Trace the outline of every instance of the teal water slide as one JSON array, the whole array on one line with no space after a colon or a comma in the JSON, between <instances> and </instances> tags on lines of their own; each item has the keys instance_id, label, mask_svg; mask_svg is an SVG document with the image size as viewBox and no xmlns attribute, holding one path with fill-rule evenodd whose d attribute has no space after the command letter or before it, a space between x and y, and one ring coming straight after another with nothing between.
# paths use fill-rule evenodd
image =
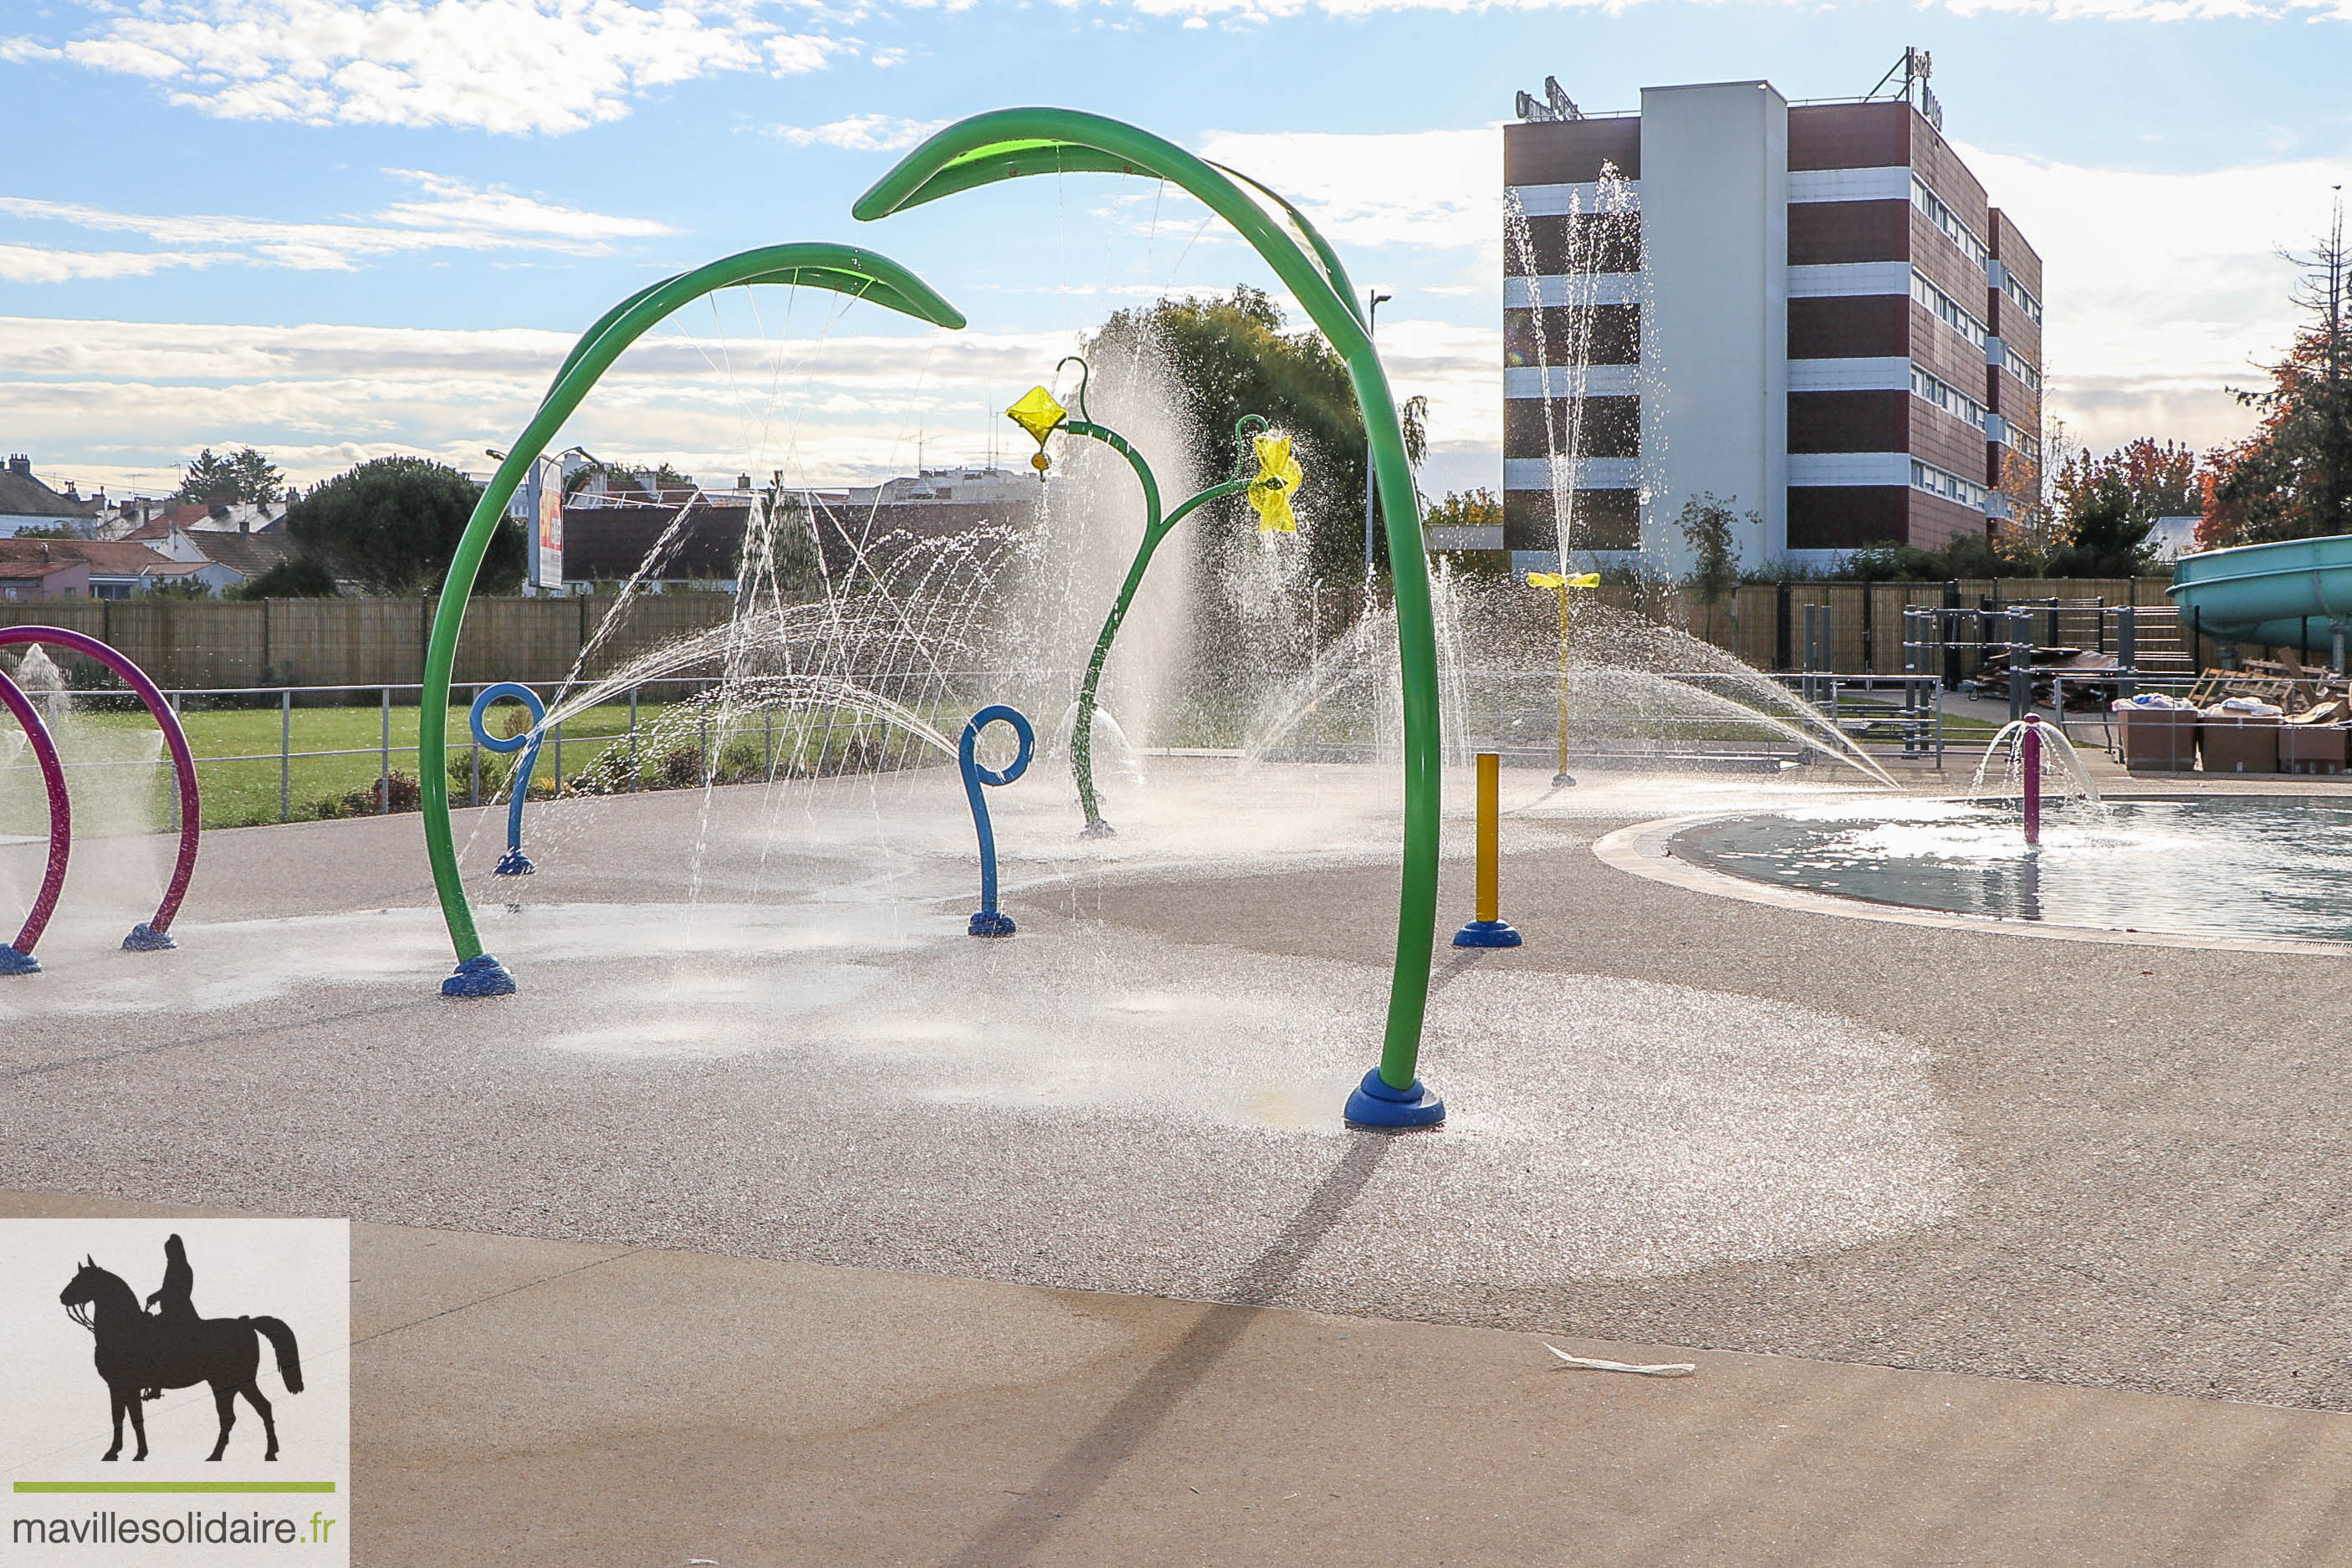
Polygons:
<instances>
[{"instance_id":1,"label":"teal water slide","mask_svg":"<svg viewBox=\"0 0 2352 1568\"><path fill-rule=\"evenodd\" d=\"M2252 545L2185 556L2179 559L2169 594L2185 622L2217 641L2334 652L2336 638L2352 626L2352 535L2338 535Z\"/></svg>"}]
</instances>

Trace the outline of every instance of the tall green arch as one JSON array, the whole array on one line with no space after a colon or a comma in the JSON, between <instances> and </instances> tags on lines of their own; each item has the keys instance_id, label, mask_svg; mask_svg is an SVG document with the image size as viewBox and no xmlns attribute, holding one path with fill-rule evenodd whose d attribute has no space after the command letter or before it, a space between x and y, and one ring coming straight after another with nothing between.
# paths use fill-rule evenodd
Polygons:
<instances>
[{"instance_id":1,"label":"tall green arch","mask_svg":"<svg viewBox=\"0 0 2352 1568\"><path fill-rule=\"evenodd\" d=\"M468 599L497 525L532 464L620 353L653 326L688 304L722 287L755 284L813 287L874 302L934 325L959 329L967 324L962 314L907 268L867 249L828 243L797 243L759 248L730 256L641 289L612 308L582 336L559 371L542 402L478 502L445 579L427 648L419 716L419 775L427 854L459 969L442 988L449 995L493 995L513 991L513 979L482 947L458 867L451 826L445 757L448 702L456 653Z\"/></svg>"},{"instance_id":2,"label":"tall green arch","mask_svg":"<svg viewBox=\"0 0 2352 1568\"><path fill-rule=\"evenodd\" d=\"M1168 180L1200 200L1246 238L1288 288L1347 366L1364 419L1391 556L1401 657L1405 792L1403 854L1395 957L1381 1058L1348 1105L1349 1120L1384 1125L1428 1125L1444 1119L1443 1103L1422 1088L1415 1074L1433 960L1442 782L1439 692L1430 586L1411 469L1392 394L1344 270L1331 248L1292 204L1246 176L1235 176L1161 138L1114 119L1069 110L1025 107L981 114L949 126L915 149L853 204L853 215L867 222L967 190L1016 177L1093 172ZM1279 206L1297 234L1287 232L1238 185L1238 177Z\"/></svg>"}]
</instances>

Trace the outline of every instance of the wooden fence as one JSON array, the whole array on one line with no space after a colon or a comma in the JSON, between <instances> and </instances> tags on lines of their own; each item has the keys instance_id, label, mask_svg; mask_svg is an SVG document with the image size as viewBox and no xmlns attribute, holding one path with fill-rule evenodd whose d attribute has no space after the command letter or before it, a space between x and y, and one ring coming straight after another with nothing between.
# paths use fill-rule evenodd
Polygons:
<instances>
[{"instance_id":1,"label":"wooden fence","mask_svg":"<svg viewBox=\"0 0 2352 1568\"><path fill-rule=\"evenodd\" d=\"M407 685L420 682L436 601L420 599L289 600L229 602L155 599L0 606L0 625L50 624L81 632L120 649L167 689ZM469 604L454 676L459 685L501 680L551 682L565 677L612 608L612 600L586 596L572 599L479 598ZM600 676L652 647L726 622L734 605L730 594L688 593L640 596L590 658L585 674Z\"/></svg>"},{"instance_id":2,"label":"wooden fence","mask_svg":"<svg viewBox=\"0 0 2352 1568\"><path fill-rule=\"evenodd\" d=\"M79 631L119 647L166 688L409 685L420 682L435 600L415 599L282 600L248 602L152 599L0 606L0 625L47 623ZM1802 582L1746 586L1708 606L1681 590L1612 583L1593 591L1601 602L1636 612L1728 650L1757 669L1787 670L1802 665L1805 607L1829 610L1830 668L1841 674L1900 674L1905 666L1903 609L1907 606L1999 607L2058 600L2052 623L2035 622L2037 642L2101 647L2097 606L2167 606L2164 579L1974 580L1953 584ZM470 604L454 676L460 685L504 679L545 682L566 677L612 608L610 598L480 598ZM717 592L640 596L587 663L586 675L600 676L652 647L725 622L734 607L732 596ZM2140 653L2179 650L2179 638L2166 617L2147 617ZM1539 619L1548 599L1529 591L1528 612Z\"/></svg>"}]
</instances>

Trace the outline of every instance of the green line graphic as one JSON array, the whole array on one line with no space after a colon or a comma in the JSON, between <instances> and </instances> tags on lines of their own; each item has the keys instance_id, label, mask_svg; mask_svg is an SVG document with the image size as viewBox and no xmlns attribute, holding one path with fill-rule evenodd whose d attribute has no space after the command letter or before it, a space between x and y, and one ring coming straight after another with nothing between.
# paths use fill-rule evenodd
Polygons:
<instances>
[{"instance_id":1,"label":"green line graphic","mask_svg":"<svg viewBox=\"0 0 2352 1568\"><path fill-rule=\"evenodd\" d=\"M332 1481L15 1481L12 1486L16 1494L252 1494L335 1493L338 1484Z\"/></svg>"}]
</instances>

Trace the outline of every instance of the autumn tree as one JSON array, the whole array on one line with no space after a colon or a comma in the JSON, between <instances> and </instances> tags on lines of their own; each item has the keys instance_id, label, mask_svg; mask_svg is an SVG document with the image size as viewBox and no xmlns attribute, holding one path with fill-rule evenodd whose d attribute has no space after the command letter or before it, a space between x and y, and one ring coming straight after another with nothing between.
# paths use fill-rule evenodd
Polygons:
<instances>
[{"instance_id":1,"label":"autumn tree","mask_svg":"<svg viewBox=\"0 0 2352 1568\"><path fill-rule=\"evenodd\" d=\"M2211 453L2204 519L2197 538L2206 548L2289 538L2352 533L2352 253L2347 253L2340 198L2328 234L2311 256L2284 255L2305 271L2291 298L2310 319L2296 333L2285 357L2271 368L2268 388L2233 391L2240 403L2257 412L2259 423L2245 440Z\"/></svg>"}]
</instances>

